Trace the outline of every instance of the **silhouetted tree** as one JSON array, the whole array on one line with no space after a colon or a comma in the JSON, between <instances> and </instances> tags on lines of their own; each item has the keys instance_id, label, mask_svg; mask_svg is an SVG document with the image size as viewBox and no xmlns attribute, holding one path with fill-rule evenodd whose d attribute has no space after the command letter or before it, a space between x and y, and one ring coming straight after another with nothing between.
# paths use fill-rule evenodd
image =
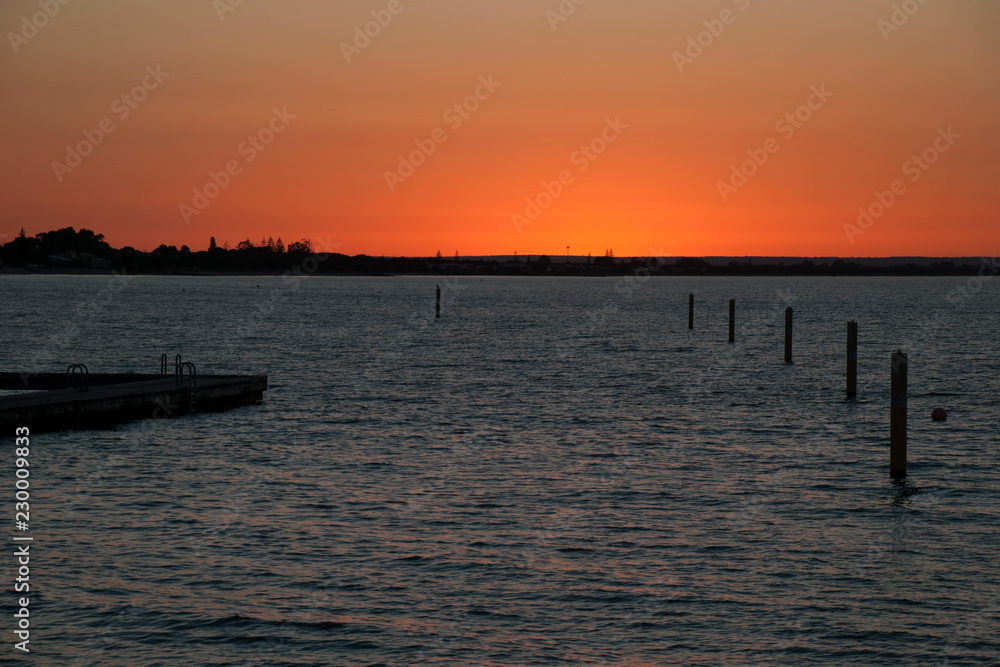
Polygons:
<instances>
[{"instance_id":1,"label":"silhouetted tree","mask_svg":"<svg viewBox=\"0 0 1000 667\"><path fill-rule=\"evenodd\" d=\"M85 252L99 257L108 258L113 256L114 252L110 245L104 241L104 235L95 233L88 229L83 228L77 233L73 227L68 227L62 229L41 233L36 236L40 244L41 250L47 255L59 255L69 252Z\"/></svg>"},{"instance_id":2,"label":"silhouetted tree","mask_svg":"<svg viewBox=\"0 0 1000 667\"><path fill-rule=\"evenodd\" d=\"M306 239L303 239L299 241L290 243L287 249L288 253L312 254L312 245L310 240Z\"/></svg>"},{"instance_id":3,"label":"silhouetted tree","mask_svg":"<svg viewBox=\"0 0 1000 667\"><path fill-rule=\"evenodd\" d=\"M7 263L21 266L44 262L46 257L37 238L27 236L22 228L18 236L0 248L0 259Z\"/></svg>"}]
</instances>

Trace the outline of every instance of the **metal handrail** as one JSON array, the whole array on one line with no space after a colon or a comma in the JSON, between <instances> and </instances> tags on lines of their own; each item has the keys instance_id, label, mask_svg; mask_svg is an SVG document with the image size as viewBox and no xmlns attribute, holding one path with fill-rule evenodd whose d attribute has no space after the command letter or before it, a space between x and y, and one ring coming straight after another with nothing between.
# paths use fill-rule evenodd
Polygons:
<instances>
[{"instance_id":1,"label":"metal handrail","mask_svg":"<svg viewBox=\"0 0 1000 667\"><path fill-rule=\"evenodd\" d=\"M80 385L80 392L86 392L89 388L89 382L88 375L89 371L86 365L82 364L72 364L68 366L66 373L67 377L67 389L72 388L73 384L73 378L78 375L81 377Z\"/></svg>"},{"instance_id":2,"label":"metal handrail","mask_svg":"<svg viewBox=\"0 0 1000 667\"><path fill-rule=\"evenodd\" d=\"M197 372L194 364L190 362L183 362L178 366L177 382L181 383L184 376L184 369L188 370L189 383L193 386L195 385Z\"/></svg>"}]
</instances>

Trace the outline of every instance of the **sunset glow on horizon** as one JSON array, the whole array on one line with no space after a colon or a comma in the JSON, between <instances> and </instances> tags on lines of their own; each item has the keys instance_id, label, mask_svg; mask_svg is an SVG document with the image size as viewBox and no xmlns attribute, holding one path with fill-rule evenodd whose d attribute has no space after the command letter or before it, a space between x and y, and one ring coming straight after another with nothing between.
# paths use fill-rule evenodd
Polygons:
<instances>
[{"instance_id":1,"label":"sunset glow on horizon","mask_svg":"<svg viewBox=\"0 0 1000 667\"><path fill-rule=\"evenodd\" d=\"M472 3L455 0L376 0L363 2L186 0L171 3L51 2L15 0L0 8L7 49L2 71L4 171L0 244L23 229L30 235L67 226L92 228L114 246L150 250L162 243L204 250L213 236L220 243L280 236L286 244L304 238L335 243L341 253L391 256L549 254L600 255L612 247L616 255L973 256L998 253L1000 90L1000 6L988 0L804 3L789 0L627 1L555 0Z\"/></svg>"}]
</instances>

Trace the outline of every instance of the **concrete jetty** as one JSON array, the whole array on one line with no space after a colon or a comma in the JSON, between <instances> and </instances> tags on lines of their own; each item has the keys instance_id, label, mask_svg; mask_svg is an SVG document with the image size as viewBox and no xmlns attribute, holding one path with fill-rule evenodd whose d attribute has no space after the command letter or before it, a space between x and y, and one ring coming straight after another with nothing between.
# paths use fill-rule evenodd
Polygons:
<instances>
[{"instance_id":1,"label":"concrete jetty","mask_svg":"<svg viewBox=\"0 0 1000 667\"><path fill-rule=\"evenodd\" d=\"M114 374L0 373L0 390L27 390L22 393L0 396L0 430L13 433L13 427L28 426L32 433L71 429L103 428L113 424L140 419L157 418L200 412L219 411L238 406L261 403L267 387L267 376Z\"/></svg>"}]
</instances>

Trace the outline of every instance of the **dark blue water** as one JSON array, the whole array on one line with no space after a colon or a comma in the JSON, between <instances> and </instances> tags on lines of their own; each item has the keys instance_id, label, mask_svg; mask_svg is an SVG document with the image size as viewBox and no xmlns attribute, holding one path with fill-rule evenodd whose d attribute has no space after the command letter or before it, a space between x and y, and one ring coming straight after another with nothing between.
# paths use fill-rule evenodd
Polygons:
<instances>
[{"instance_id":1,"label":"dark blue water","mask_svg":"<svg viewBox=\"0 0 1000 667\"><path fill-rule=\"evenodd\" d=\"M38 434L32 448L32 663L59 665L1000 665L1000 436L1000 280L972 284L966 279L756 279L310 278L294 284L279 278L83 277L1 276L0 346L3 370L63 370L68 363L86 362L92 371L157 372L160 353L181 353L203 373L267 373L271 382L263 406L125 425L104 431ZM888 355L899 347L910 353L910 468L905 487L891 484L888 473ZM859 398L844 399L845 336L849 318L860 326ZM785 305L795 307L795 364L782 363ZM15 660L8 592L1 656ZM737 344L727 344L727 301L737 298ZM697 293L696 330L687 331L687 293ZM13 438L4 436L1 460L11 482ZM434 284L444 288L443 318L433 320ZM947 423L933 423L929 412L940 405L950 411ZM3 577L12 581L15 565L7 556Z\"/></svg>"}]
</instances>

